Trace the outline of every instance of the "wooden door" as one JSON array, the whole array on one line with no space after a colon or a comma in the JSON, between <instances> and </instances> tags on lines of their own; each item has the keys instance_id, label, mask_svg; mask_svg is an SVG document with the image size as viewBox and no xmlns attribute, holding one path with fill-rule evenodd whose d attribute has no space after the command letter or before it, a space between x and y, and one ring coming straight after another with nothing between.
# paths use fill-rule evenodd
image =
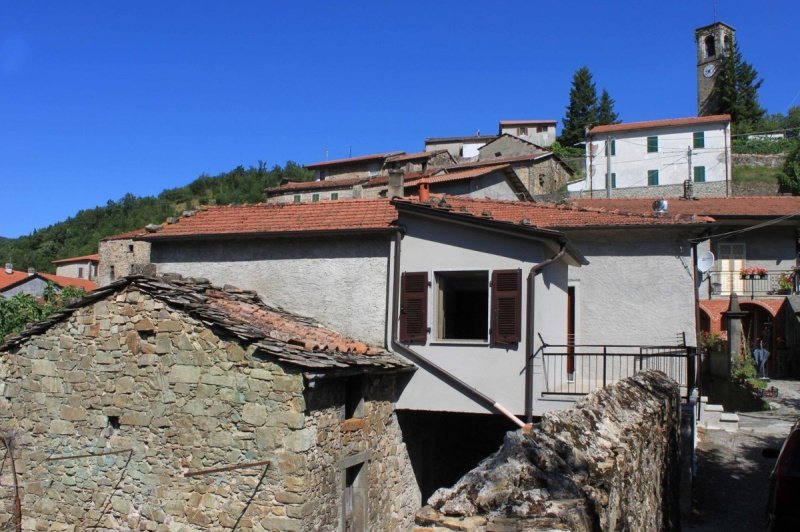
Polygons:
<instances>
[{"instance_id":1,"label":"wooden door","mask_svg":"<svg viewBox=\"0 0 800 532\"><path fill-rule=\"evenodd\" d=\"M718 248L718 259L721 290L721 295L728 295L734 291L738 294L742 294L744 290L744 281L741 277L739 271L745 267L745 255L746 251L744 243L719 243Z\"/></svg>"}]
</instances>

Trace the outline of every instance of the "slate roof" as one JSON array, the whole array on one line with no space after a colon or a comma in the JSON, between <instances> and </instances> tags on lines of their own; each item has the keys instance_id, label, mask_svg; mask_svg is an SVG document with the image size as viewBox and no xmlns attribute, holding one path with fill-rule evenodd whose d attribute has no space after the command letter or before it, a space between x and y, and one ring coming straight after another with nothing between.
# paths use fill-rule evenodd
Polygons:
<instances>
[{"instance_id":1,"label":"slate roof","mask_svg":"<svg viewBox=\"0 0 800 532\"><path fill-rule=\"evenodd\" d=\"M45 331L68 317L77 310L118 293L129 287L139 290L175 309L180 310L203 323L218 335L232 339L247 348L254 347L253 354L309 370L334 370L357 369L371 371L405 370L414 368L411 364L380 347L370 346L343 336L322 326L310 318L300 317L282 309L265 304L254 292L241 290L230 286L219 288L202 279L184 278L177 275L166 275L161 277L129 276L101 288L18 334L7 336L0 350L5 351L21 345L26 340Z\"/></svg>"},{"instance_id":2,"label":"slate roof","mask_svg":"<svg viewBox=\"0 0 800 532\"><path fill-rule=\"evenodd\" d=\"M150 232L145 229L105 238L111 240L127 238L137 238L147 240L156 240L176 238L248 235L279 235L304 233L386 231L394 229L392 223L396 218L396 212L387 199L345 199L335 201L229 206L213 206L179 218L173 224L163 224L158 231Z\"/></svg>"},{"instance_id":3,"label":"slate roof","mask_svg":"<svg viewBox=\"0 0 800 532\"><path fill-rule=\"evenodd\" d=\"M789 215L800 215L800 197L792 196L747 196L745 197L703 197L691 200L686 200L679 198L667 198L668 206L668 215L675 216L707 216L718 220L724 218L772 218ZM611 210L634 213L653 213L652 204L658 198L616 198L580 199L576 198L569 201L575 206Z\"/></svg>"},{"instance_id":4,"label":"slate roof","mask_svg":"<svg viewBox=\"0 0 800 532\"><path fill-rule=\"evenodd\" d=\"M667 119L637 122L632 122L609 125L596 126L590 130L590 134L598 134L633 130L691 125L706 123L725 122L730 122L731 116L726 113L721 115L712 115L700 117L694 117Z\"/></svg>"},{"instance_id":5,"label":"slate roof","mask_svg":"<svg viewBox=\"0 0 800 532\"><path fill-rule=\"evenodd\" d=\"M641 214L627 213L569 205L558 205L547 203L539 203L515 201L503 201L483 199L473 199L455 196L447 196L444 200L446 210L455 213L515 224L520 224L523 220L527 220L526 226L550 229L644 226L659 226L701 224L709 222L709 218L692 216L679 217L661 216L653 214ZM434 198L428 203L422 203L415 199L397 199L394 201L427 206L434 210L440 208L440 198Z\"/></svg>"},{"instance_id":6,"label":"slate roof","mask_svg":"<svg viewBox=\"0 0 800 532\"><path fill-rule=\"evenodd\" d=\"M424 151L413 153L407 153L395 155L386 158L386 163L393 163L414 160L425 159L429 159L447 152L448 154L447 150L435 150L431 151Z\"/></svg>"}]
</instances>

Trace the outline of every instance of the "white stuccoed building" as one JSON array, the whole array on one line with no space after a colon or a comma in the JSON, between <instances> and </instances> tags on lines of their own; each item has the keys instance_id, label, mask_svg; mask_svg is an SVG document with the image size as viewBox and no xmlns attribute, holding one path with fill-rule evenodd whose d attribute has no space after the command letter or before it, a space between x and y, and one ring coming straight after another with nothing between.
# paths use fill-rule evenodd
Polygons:
<instances>
[{"instance_id":1,"label":"white stuccoed building","mask_svg":"<svg viewBox=\"0 0 800 532\"><path fill-rule=\"evenodd\" d=\"M586 147L586 177L569 185L570 194L585 197L672 197L685 195L687 185L691 183L695 196L726 196L730 194L731 160L730 115L714 115L702 117L682 118L597 126L589 131Z\"/></svg>"}]
</instances>

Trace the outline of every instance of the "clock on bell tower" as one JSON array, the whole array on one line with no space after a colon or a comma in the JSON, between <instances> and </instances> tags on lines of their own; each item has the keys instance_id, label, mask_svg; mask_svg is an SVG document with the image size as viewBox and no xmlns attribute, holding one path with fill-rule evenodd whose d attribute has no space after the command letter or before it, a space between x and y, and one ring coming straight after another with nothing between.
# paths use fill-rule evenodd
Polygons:
<instances>
[{"instance_id":1,"label":"clock on bell tower","mask_svg":"<svg viewBox=\"0 0 800 532\"><path fill-rule=\"evenodd\" d=\"M736 29L722 22L716 22L712 24L696 29L695 36L697 51L697 110L698 116L704 116L715 113L715 103L713 90L721 59L732 47Z\"/></svg>"}]
</instances>

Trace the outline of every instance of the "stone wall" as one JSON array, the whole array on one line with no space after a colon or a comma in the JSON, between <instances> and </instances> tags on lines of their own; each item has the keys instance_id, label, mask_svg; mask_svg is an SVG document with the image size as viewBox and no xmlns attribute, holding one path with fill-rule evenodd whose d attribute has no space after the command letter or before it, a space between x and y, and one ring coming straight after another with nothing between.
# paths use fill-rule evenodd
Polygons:
<instances>
[{"instance_id":1,"label":"stone wall","mask_svg":"<svg viewBox=\"0 0 800 532\"><path fill-rule=\"evenodd\" d=\"M683 197L684 193L683 184L617 188L612 189L611 194L611 198L668 198ZM696 197L722 197L726 196L726 181L717 181L715 182L693 183L693 192ZM578 192L571 192L570 196L575 197L586 198L590 197L589 191L580 191ZM599 198L606 198L606 191L602 189L600 190L594 190L592 197Z\"/></svg>"},{"instance_id":2,"label":"stone wall","mask_svg":"<svg viewBox=\"0 0 800 532\"><path fill-rule=\"evenodd\" d=\"M124 276L134 273L145 273L147 266L150 262L150 242L136 241L129 239L119 239L121 240L100 241L99 246L99 262L96 281L100 286L104 286Z\"/></svg>"},{"instance_id":3,"label":"stone wall","mask_svg":"<svg viewBox=\"0 0 800 532\"><path fill-rule=\"evenodd\" d=\"M415 531L436 529L470 531L497 530L678 530L680 526L678 506L680 423L680 403L677 385L660 372L648 371L590 395L568 410L546 414L530 433L509 432L501 449L486 459L451 488L440 489L428 501L429 505L418 512Z\"/></svg>"},{"instance_id":4,"label":"stone wall","mask_svg":"<svg viewBox=\"0 0 800 532\"><path fill-rule=\"evenodd\" d=\"M321 483L322 476L339 479L340 472L328 466L340 463L357 450L369 451L368 469L371 485L382 489L370 518L378 530L386 522L410 525L414 510L413 497L416 486L393 410L394 378L387 376L366 385L375 402L367 396L362 420L342 422L344 386L342 379L329 380L326 408L314 409L320 402L299 371L259 359L235 343L217 336L203 324L130 287L81 310L4 355L0 370L0 426L19 428L18 466L25 529L83 529L89 527L166 531L188 528L255 530L338 530L341 514L341 491ZM10 468L5 467L0 478L0 524L11 519L12 502ZM264 460L271 464L187 477L184 473Z\"/></svg>"},{"instance_id":5,"label":"stone wall","mask_svg":"<svg viewBox=\"0 0 800 532\"><path fill-rule=\"evenodd\" d=\"M778 168L782 167L788 155L784 153L778 154L752 154L732 153L732 164L735 166L752 166L774 168Z\"/></svg>"}]
</instances>

